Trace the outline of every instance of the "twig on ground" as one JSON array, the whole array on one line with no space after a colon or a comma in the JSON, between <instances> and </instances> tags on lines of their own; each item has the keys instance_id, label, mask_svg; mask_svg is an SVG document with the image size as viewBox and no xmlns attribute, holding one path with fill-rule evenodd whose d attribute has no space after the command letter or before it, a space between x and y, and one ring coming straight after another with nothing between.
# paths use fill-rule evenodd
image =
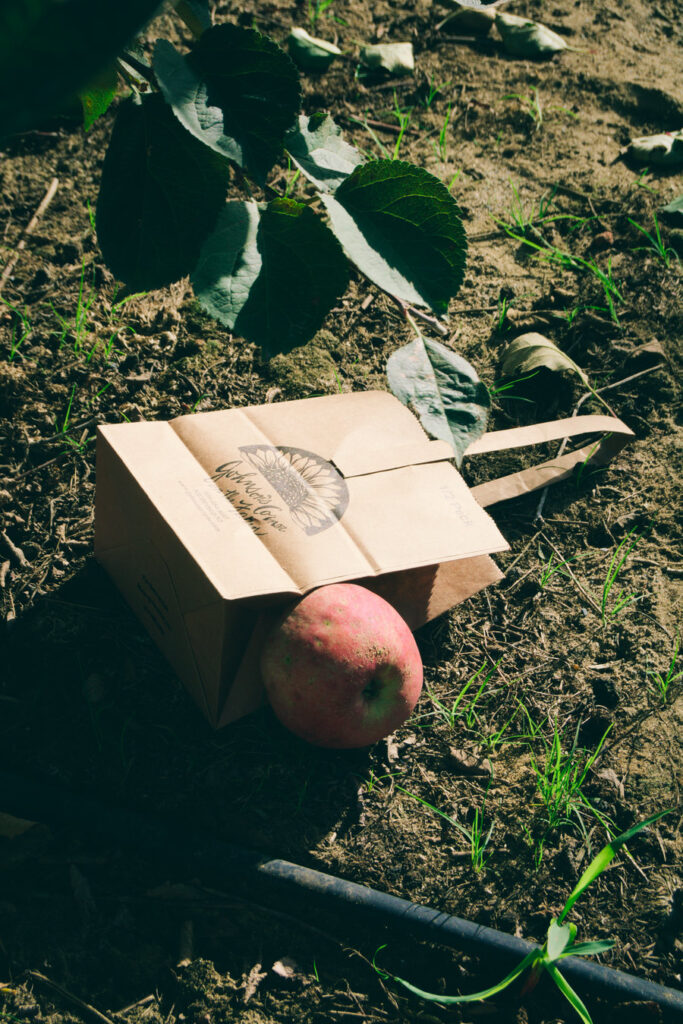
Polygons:
<instances>
[{"instance_id":1,"label":"twig on ground","mask_svg":"<svg viewBox=\"0 0 683 1024\"><path fill-rule=\"evenodd\" d=\"M578 401L572 413L572 417L577 416L581 407L589 398L609 390L615 389L643 376L661 368L662 362L621 380L605 386L585 393ZM532 522L535 524L543 519L542 514L549 488L547 485L541 493L538 505ZM558 451L557 458L563 454L569 439L565 437L562 442ZM606 403L604 403L613 415L616 415Z\"/></svg>"},{"instance_id":2,"label":"twig on ground","mask_svg":"<svg viewBox=\"0 0 683 1024\"><path fill-rule=\"evenodd\" d=\"M597 614L602 616L602 610L600 606L579 581L568 562L554 544L549 539L545 533L541 531L540 535L559 559L563 567L571 578L577 588Z\"/></svg>"},{"instance_id":3,"label":"twig on ground","mask_svg":"<svg viewBox=\"0 0 683 1024\"><path fill-rule=\"evenodd\" d=\"M12 255L6 264L0 276L0 295L5 286L30 235L52 200L59 186L59 180L55 176L52 180L44 196L34 214L22 233L20 238Z\"/></svg>"},{"instance_id":4,"label":"twig on ground","mask_svg":"<svg viewBox=\"0 0 683 1024\"><path fill-rule=\"evenodd\" d=\"M80 1008L85 1013L100 1024L114 1024L112 1018L102 1013L98 1010L41 973L35 970L30 969L25 972L26 976L53 990L64 998Z\"/></svg>"}]
</instances>

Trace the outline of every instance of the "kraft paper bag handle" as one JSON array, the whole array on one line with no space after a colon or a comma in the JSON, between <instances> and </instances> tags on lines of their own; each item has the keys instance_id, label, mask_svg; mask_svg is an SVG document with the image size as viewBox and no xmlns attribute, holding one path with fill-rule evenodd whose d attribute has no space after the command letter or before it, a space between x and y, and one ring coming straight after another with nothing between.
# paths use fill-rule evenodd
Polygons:
<instances>
[{"instance_id":1,"label":"kraft paper bag handle","mask_svg":"<svg viewBox=\"0 0 683 1024\"><path fill-rule=\"evenodd\" d=\"M469 456L513 449L566 438L581 434L599 433L603 435L599 440L540 464L476 486L471 489L476 501L484 507L537 490L570 477L576 465L590 461L599 465L608 463L635 434L617 417L597 415L586 415L487 433L469 446L465 454Z\"/></svg>"}]
</instances>

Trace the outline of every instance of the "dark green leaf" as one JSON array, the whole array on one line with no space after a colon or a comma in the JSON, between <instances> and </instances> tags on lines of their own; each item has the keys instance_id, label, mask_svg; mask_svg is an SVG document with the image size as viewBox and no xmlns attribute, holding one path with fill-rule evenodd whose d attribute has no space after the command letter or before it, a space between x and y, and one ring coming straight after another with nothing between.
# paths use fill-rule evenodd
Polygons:
<instances>
[{"instance_id":1,"label":"dark green leaf","mask_svg":"<svg viewBox=\"0 0 683 1024\"><path fill-rule=\"evenodd\" d=\"M593 881L602 873L612 860L620 848L628 842L639 832L670 812L670 810L666 810L653 815L611 840L593 859L583 873L574 889L567 900L558 920L561 922L566 916L576 901Z\"/></svg>"},{"instance_id":2,"label":"dark green leaf","mask_svg":"<svg viewBox=\"0 0 683 1024\"><path fill-rule=\"evenodd\" d=\"M490 399L488 390L467 361L438 342L420 336L415 340L392 354L387 362L387 376L391 390L399 399L415 411L426 431L434 437L447 441L453 446L458 466L468 446L485 432Z\"/></svg>"},{"instance_id":3,"label":"dark green leaf","mask_svg":"<svg viewBox=\"0 0 683 1024\"><path fill-rule=\"evenodd\" d=\"M30 127L39 118L56 110L70 96L82 90L118 53L134 34L140 30L160 5L158 0L27 0L4 0L0 4L0 135Z\"/></svg>"},{"instance_id":4,"label":"dark green leaf","mask_svg":"<svg viewBox=\"0 0 683 1024\"><path fill-rule=\"evenodd\" d=\"M253 30L229 24L207 29L187 56L182 56L165 40L158 41L154 55L154 70L166 98L185 127L204 143L249 170L261 182L281 153L286 132L294 123L300 104L299 75L290 59L273 41Z\"/></svg>"},{"instance_id":5,"label":"dark green leaf","mask_svg":"<svg viewBox=\"0 0 683 1024\"><path fill-rule=\"evenodd\" d=\"M229 165L185 130L157 92L142 98L141 103L131 99L121 103L104 163L97 207L97 235L104 258L116 277L135 290L149 290L169 283L190 272L196 263L202 243L212 229L224 203L229 177Z\"/></svg>"},{"instance_id":6,"label":"dark green leaf","mask_svg":"<svg viewBox=\"0 0 683 1024\"><path fill-rule=\"evenodd\" d=\"M306 341L316 332L335 301L344 290L348 279L347 263L337 240L311 209L292 200L279 199L272 201L261 215L254 202L230 202L224 208L213 233L206 241L192 279L195 292L204 308L232 330L261 346L266 356L286 351Z\"/></svg>"},{"instance_id":7,"label":"dark green leaf","mask_svg":"<svg viewBox=\"0 0 683 1024\"><path fill-rule=\"evenodd\" d=\"M322 195L334 231L349 257L367 277L388 293L409 304L429 306L441 314L447 310L449 300L457 293L463 278L467 244L457 204L441 182L422 168L401 161L377 160L360 166L340 185L334 196Z\"/></svg>"},{"instance_id":8,"label":"dark green leaf","mask_svg":"<svg viewBox=\"0 0 683 1024\"><path fill-rule=\"evenodd\" d=\"M300 171L322 191L331 192L338 188L357 166L363 162L363 158L358 151L344 140L341 130L335 123L329 114L317 113L309 117L302 114L298 120L298 126L287 133L285 140L285 148Z\"/></svg>"},{"instance_id":9,"label":"dark green leaf","mask_svg":"<svg viewBox=\"0 0 683 1024\"><path fill-rule=\"evenodd\" d=\"M115 68L108 68L89 83L88 87L79 93L83 110L84 120L84 128L87 132L100 116L104 114L111 104L116 94L118 83L118 76Z\"/></svg>"}]
</instances>

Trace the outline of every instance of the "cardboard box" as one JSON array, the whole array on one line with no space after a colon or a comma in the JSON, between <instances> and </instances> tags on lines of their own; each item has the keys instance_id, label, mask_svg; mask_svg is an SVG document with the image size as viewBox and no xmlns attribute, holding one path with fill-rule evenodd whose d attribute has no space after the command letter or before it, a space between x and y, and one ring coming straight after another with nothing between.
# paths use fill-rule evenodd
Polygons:
<instances>
[{"instance_id":1,"label":"cardboard box","mask_svg":"<svg viewBox=\"0 0 683 1024\"><path fill-rule=\"evenodd\" d=\"M356 580L381 594L395 606L413 630L502 576L488 554L508 548L504 538L452 465L450 445L429 439L415 417L395 397L383 392L365 392L183 416L172 421L106 425L98 430L95 553L215 728L255 709L264 699L257 665L264 632L283 604L323 584Z\"/></svg>"}]
</instances>

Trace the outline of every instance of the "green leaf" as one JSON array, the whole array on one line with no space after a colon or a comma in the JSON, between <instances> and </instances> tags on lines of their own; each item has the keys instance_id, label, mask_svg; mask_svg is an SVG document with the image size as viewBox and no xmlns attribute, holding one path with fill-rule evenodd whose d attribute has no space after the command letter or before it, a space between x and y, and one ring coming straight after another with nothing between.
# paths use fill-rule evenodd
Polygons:
<instances>
[{"instance_id":1,"label":"green leaf","mask_svg":"<svg viewBox=\"0 0 683 1024\"><path fill-rule=\"evenodd\" d=\"M415 411L426 431L433 437L448 441L453 447L457 464L461 464L464 453L469 445L485 432L491 398L486 386L481 382L472 366L463 358L441 344L421 336L392 354L387 363L387 376L391 391L404 403Z\"/></svg>"},{"instance_id":2,"label":"green leaf","mask_svg":"<svg viewBox=\"0 0 683 1024\"><path fill-rule=\"evenodd\" d=\"M671 166L683 163L683 129L673 132L665 132L649 136L633 139L628 146L628 152L637 162L642 163L661 166Z\"/></svg>"},{"instance_id":3,"label":"green leaf","mask_svg":"<svg viewBox=\"0 0 683 1024\"><path fill-rule=\"evenodd\" d=\"M159 40L155 48L153 67L163 93L178 118L189 131L208 146L249 170L261 183L282 152L285 133L293 126L300 104L299 76L291 60L273 41L254 30L225 23L206 30L186 57L179 54L167 40Z\"/></svg>"},{"instance_id":4,"label":"green leaf","mask_svg":"<svg viewBox=\"0 0 683 1024\"><path fill-rule=\"evenodd\" d=\"M360 62L366 68L372 70L382 70L392 75L397 76L412 74L415 66L414 62L413 45L409 42L402 43L375 44L363 46L360 51Z\"/></svg>"},{"instance_id":5,"label":"green leaf","mask_svg":"<svg viewBox=\"0 0 683 1024\"><path fill-rule=\"evenodd\" d=\"M212 235L207 239L192 277L193 287L203 307L232 330L261 346L266 356L286 351L306 341L316 332L335 301L345 289L348 281L348 267L339 244L327 227L310 208L289 199L277 199L270 203L261 215L254 202L229 202L223 210Z\"/></svg>"},{"instance_id":6,"label":"green leaf","mask_svg":"<svg viewBox=\"0 0 683 1024\"><path fill-rule=\"evenodd\" d=\"M344 140L341 130L329 114L317 113L311 116L301 115L298 120L298 125L285 136L285 147L295 164L308 179L321 191L330 192L338 188L345 179L363 162L363 158L358 151Z\"/></svg>"},{"instance_id":7,"label":"green leaf","mask_svg":"<svg viewBox=\"0 0 683 1024\"><path fill-rule=\"evenodd\" d=\"M79 96L82 105L84 118L84 128L86 132L90 129L97 119L105 113L111 104L116 94L118 83L118 76L115 68L111 67L104 71L89 83L88 87L80 92Z\"/></svg>"},{"instance_id":8,"label":"green leaf","mask_svg":"<svg viewBox=\"0 0 683 1024\"><path fill-rule=\"evenodd\" d=\"M579 1016L584 1024L593 1024L592 1020L585 1005L555 965L551 963L546 965L546 969L559 989Z\"/></svg>"},{"instance_id":9,"label":"green leaf","mask_svg":"<svg viewBox=\"0 0 683 1024\"><path fill-rule=\"evenodd\" d=\"M531 967L539 955L538 950L533 950L502 980L489 988L473 994L461 996L446 996L435 993L429 993L394 975L395 980L414 994L426 1000L445 1005L473 1002L486 999L495 995L506 988L516 980L527 968Z\"/></svg>"},{"instance_id":10,"label":"green leaf","mask_svg":"<svg viewBox=\"0 0 683 1024\"><path fill-rule=\"evenodd\" d=\"M550 56L569 47L563 38L542 24L517 16L502 12L496 12L496 26L501 36L505 50L513 56L528 58Z\"/></svg>"},{"instance_id":11,"label":"green leaf","mask_svg":"<svg viewBox=\"0 0 683 1024\"><path fill-rule=\"evenodd\" d=\"M185 130L160 95L156 93L123 102L119 107L110 144L105 158L97 207L97 237L105 260L115 276L136 291L146 291L163 286L189 273L197 261L202 243L211 230L224 203L229 177L229 165Z\"/></svg>"},{"instance_id":12,"label":"green leaf","mask_svg":"<svg viewBox=\"0 0 683 1024\"><path fill-rule=\"evenodd\" d=\"M160 5L159 0L25 0L4 0L0 4L0 135L32 127L39 118L57 110L71 96L84 89L115 57L136 32L140 30Z\"/></svg>"},{"instance_id":13,"label":"green leaf","mask_svg":"<svg viewBox=\"0 0 683 1024\"><path fill-rule=\"evenodd\" d=\"M313 37L302 28L293 28L287 40L289 53L293 61L303 70L324 72L336 58L343 53L337 46L322 39Z\"/></svg>"},{"instance_id":14,"label":"green leaf","mask_svg":"<svg viewBox=\"0 0 683 1024\"><path fill-rule=\"evenodd\" d=\"M457 293L463 279L467 245L458 206L444 185L424 169L401 161L375 160L359 166L338 188L334 196L323 194L321 198L327 209L332 229L340 240L348 256L365 275L382 289L405 303L430 307L440 314L446 312L449 300Z\"/></svg>"},{"instance_id":15,"label":"green leaf","mask_svg":"<svg viewBox=\"0 0 683 1024\"><path fill-rule=\"evenodd\" d=\"M612 860L620 848L639 832L670 812L670 808L649 817L618 836L605 846L590 863L580 878L577 884L567 900L558 920L561 922L568 913L576 901L593 881L602 873Z\"/></svg>"},{"instance_id":16,"label":"green leaf","mask_svg":"<svg viewBox=\"0 0 683 1024\"><path fill-rule=\"evenodd\" d=\"M502 374L506 377L523 376L543 368L558 372L570 372L578 375L584 383L589 384L586 374L570 357L563 352L549 339L535 332L529 332L518 337L509 345L504 354L501 365Z\"/></svg>"},{"instance_id":17,"label":"green leaf","mask_svg":"<svg viewBox=\"0 0 683 1024\"><path fill-rule=\"evenodd\" d=\"M546 951L547 955L546 964L554 961L563 954L568 945L572 942L577 929L569 924L560 925L557 920L553 919L548 929L546 944Z\"/></svg>"},{"instance_id":18,"label":"green leaf","mask_svg":"<svg viewBox=\"0 0 683 1024\"><path fill-rule=\"evenodd\" d=\"M667 215L667 217L673 220L683 220L683 193L666 206L662 208L661 213Z\"/></svg>"},{"instance_id":19,"label":"green leaf","mask_svg":"<svg viewBox=\"0 0 683 1024\"><path fill-rule=\"evenodd\" d=\"M607 940L605 941L597 941L574 944L570 945L561 955L563 958L569 956L582 956L595 955L612 949L615 945L614 941Z\"/></svg>"}]
</instances>

